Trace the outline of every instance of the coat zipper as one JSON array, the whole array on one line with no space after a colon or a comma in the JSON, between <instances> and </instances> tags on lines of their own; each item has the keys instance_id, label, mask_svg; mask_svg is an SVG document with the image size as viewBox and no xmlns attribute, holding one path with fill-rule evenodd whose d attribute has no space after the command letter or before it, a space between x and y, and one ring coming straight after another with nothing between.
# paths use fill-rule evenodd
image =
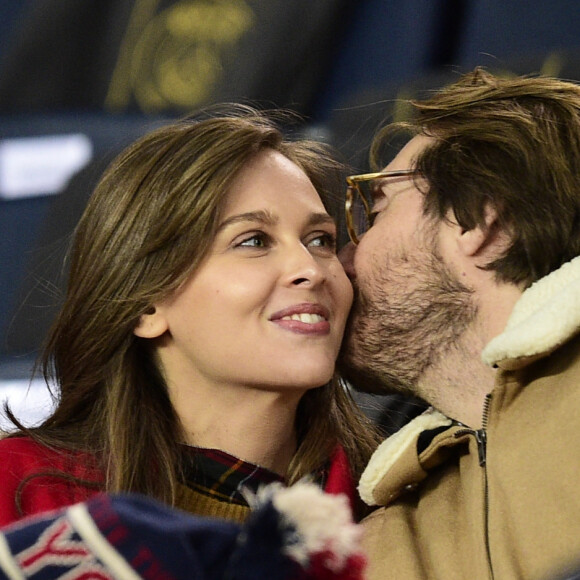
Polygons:
<instances>
[{"instance_id":1,"label":"coat zipper","mask_svg":"<svg viewBox=\"0 0 580 580\"><path fill-rule=\"evenodd\" d=\"M489 392L484 401L482 420L482 427L476 430L467 428L458 430L455 434L456 438L466 433L474 435L477 444L479 465L483 468L484 488L484 530L485 546L491 580L494 580L494 575L491 556L489 537L489 496L488 487L487 468L486 464L487 460L487 429L489 412L492 396Z\"/></svg>"},{"instance_id":2,"label":"coat zipper","mask_svg":"<svg viewBox=\"0 0 580 580\"><path fill-rule=\"evenodd\" d=\"M477 430L475 435L478 445L479 462L484 470L484 534L486 551L491 580L494 580L494 574L491 555L489 533L489 495L488 484L487 467L486 463L487 459L487 430L489 413L492 396L489 392L485 398L482 417L482 425L481 429Z\"/></svg>"}]
</instances>

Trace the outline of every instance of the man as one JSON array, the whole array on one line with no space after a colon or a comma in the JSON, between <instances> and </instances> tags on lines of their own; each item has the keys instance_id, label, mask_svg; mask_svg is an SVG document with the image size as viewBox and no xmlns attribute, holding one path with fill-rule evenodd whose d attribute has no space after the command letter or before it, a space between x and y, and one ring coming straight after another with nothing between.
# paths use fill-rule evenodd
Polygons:
<instances>
[{"instance_id":1,"label":"man","mask_svg":"<svg viewBox=\"0 0 580 580\"><path fill-rule=\"evenodd\" d=\"M406 127L415 135L373 182L370 220L375 222L364 235L353 209L360 202L366 175L349 178L347 221L353 242L343 253L344 264L358 291L343 351L343 372L359 389L369 384L375 392L399 391L425 399L433 408L406 425L378 447L358 487L365 502L379 508L364 520L371 579L544 579L557 577L580 562L580 257L580 95L580 86L548 78L498 78L478 69L426 100L414 103L418 118ZM380 153L391 128L378 135L372 150Z\"/></svg>"}]
</instances>

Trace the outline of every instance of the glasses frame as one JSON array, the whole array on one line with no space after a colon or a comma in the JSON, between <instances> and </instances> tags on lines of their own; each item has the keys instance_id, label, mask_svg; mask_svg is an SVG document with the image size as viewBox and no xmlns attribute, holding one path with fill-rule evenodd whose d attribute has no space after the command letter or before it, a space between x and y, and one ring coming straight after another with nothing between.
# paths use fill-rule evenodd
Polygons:
<instances>
[{"instance_id":1,"label":"glasses frame","mask_svg":"<svg viewBox=\"0 0 580 580\"><path fill-rule=\"evenodd\" d=\"M407 169L403 170L398 170L360 174L346 177L347 187L345 199L345 212L346 226L350 240L357 246L360 240L356 232L352 210L355 200L355 195L358 195L363 205L368 225L367 229L371 227L373 219L371 208L360 187L361 183L375 180L383 178L411 176L417 173L417 169Z\"/></svg>"}]
</instances>

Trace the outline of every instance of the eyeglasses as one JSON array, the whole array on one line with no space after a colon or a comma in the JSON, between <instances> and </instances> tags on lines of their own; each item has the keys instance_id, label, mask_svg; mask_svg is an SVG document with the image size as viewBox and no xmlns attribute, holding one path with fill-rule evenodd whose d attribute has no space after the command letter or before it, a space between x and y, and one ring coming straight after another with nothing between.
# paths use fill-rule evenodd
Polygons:
<instances>
[{"instance_id":1,"label":"eyeglasses","mask_svg":"<svg viewBox=\"0 0 580 580\"><path fill-rule=\"evenodd\" d=\"M348 185L345 200L345 207L346 225L350 239L356 246L359 242L360 238L373 224L375 215L371 210L373 203L373 192L376 186L373 181L406 176L407 177L416 173L416 169L401 170L371 173L349 176L346 179ZM368 187L363 187L364 183Z\"/></svg>"}]
</instances>

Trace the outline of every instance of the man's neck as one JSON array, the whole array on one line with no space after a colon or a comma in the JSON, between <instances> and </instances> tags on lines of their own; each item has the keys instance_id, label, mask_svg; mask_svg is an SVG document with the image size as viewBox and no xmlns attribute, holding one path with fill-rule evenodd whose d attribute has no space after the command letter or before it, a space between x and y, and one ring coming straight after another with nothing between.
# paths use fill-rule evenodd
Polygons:
<instances>
[{"instance_id":1,"label":"man's neck","mask_svg":"<svg viewBox=\"0 0 580 580\"><path fill-rule=\"evenodd\" d=\"M481 360L481 351L484 345L475 332L467 331L460 341L446 352L440 363L428 369L421 378L417 393L434 407L446 415L472 428L477 429L481 427L484 398L494 388L495 370L484 364Z\"/></svg>"},{"instance_id":2,"label":"man's neck","mask_svg":"<svg viewBox=\"0 0 580 580\"><path fill-rule=\"evenodd\" d=\"M481 356L483 349L491 339L500 334L504 329L515 304L523 292L511 284L499 284L492 282L485 288L480 288L476 291L477 307L477 314L473 322L458 342L447 350L439 362L424 373L419 386L419 395L444 414L475 429L481 428L485 396L494 388L496 370L483 363Z\"/></svg>"}]
</instances>

